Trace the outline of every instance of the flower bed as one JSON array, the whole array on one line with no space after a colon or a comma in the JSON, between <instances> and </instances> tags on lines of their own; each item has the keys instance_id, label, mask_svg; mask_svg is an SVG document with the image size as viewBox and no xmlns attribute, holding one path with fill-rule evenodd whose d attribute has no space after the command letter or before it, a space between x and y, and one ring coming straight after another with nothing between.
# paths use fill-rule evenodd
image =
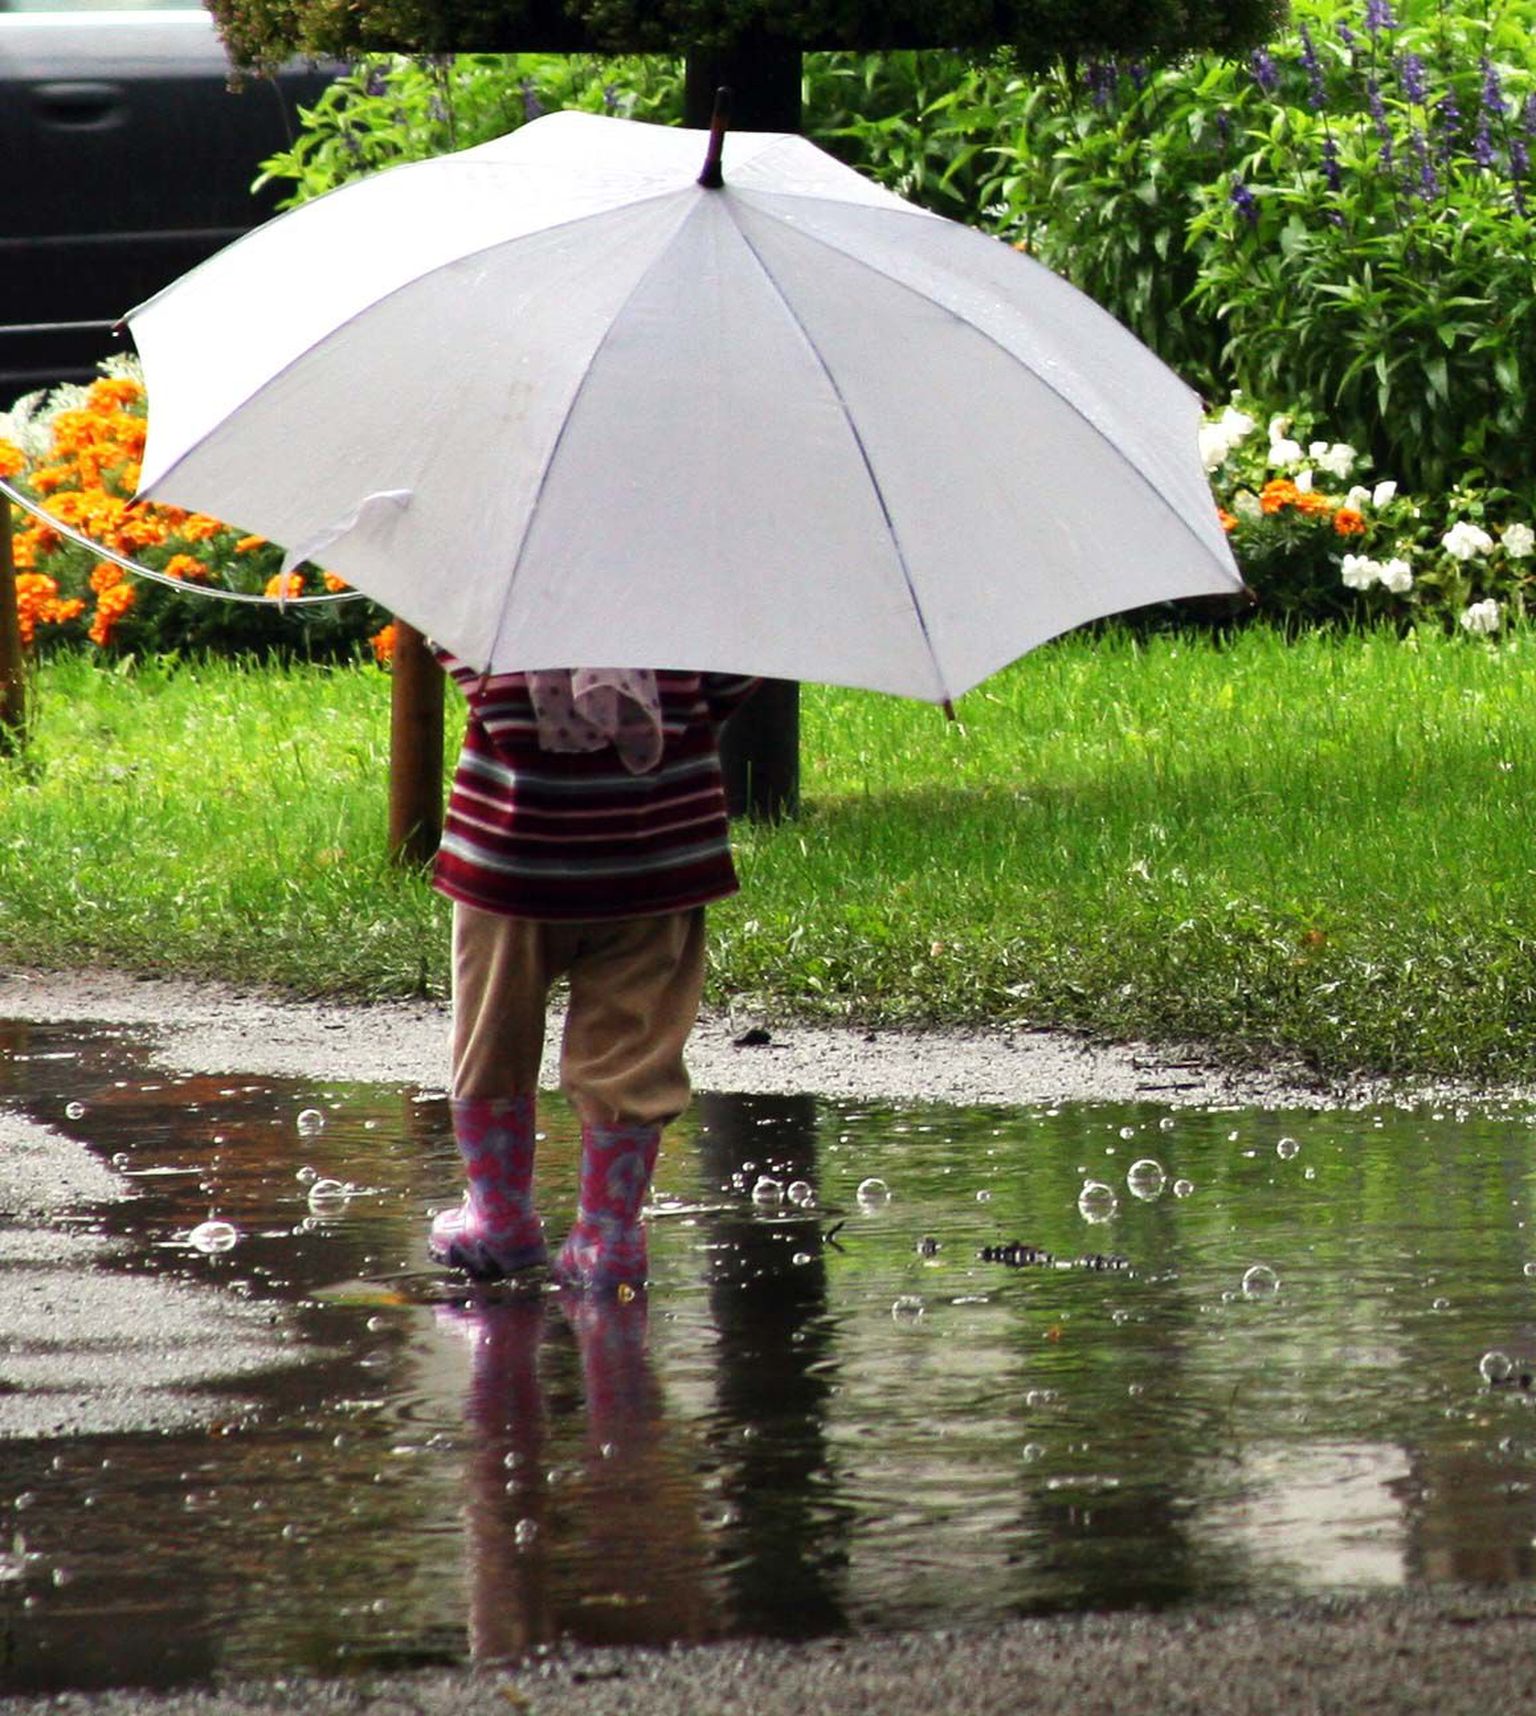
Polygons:
<instances>
[{"instance_id":1,"label":"flower bed","mask_svg":"<svg viewBox=\"0 0 1536 1716\"><path fill-rule=\"evenodd\" d=\"M100 651L164 653L189 649L344 656L369 646L385 662L391 636L374 604L360 600L300 609L284 607L296 597L346 590L342 580L311 566L281 572L282 549L196 511L134 500L147 428L146 394L134 359L116 359L88 387L65 386L29 396L0 418L0 475L58 522L188 588L186 592L134 576L76 543L41 519L18 511L14 540L18 613L23 644L36 650L89 645ZM193 593L199 589L234 591L268 600L236 603Z\"/></svg>"}]
</instances>

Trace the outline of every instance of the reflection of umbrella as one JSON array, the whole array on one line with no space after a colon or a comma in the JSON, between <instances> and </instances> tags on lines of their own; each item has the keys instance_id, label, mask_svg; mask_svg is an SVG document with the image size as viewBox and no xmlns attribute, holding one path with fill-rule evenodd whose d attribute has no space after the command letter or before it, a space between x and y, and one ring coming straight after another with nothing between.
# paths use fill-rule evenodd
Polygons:
<instances>
[{"instance_id":1,"label":"reflection of umbrella","mask_svg":"<svg viewBox=\"0 0 1536 1716\"><path fill-rule=\"evenodd\" d=\"M378 174L267 223L129 315L152 404L143 493L219 516L321 561L471 663L500 670L610 661L852 684L942 701L1058 632L1097 616L1164 599L1241 588L1197 453L1198 402L1146 349L1080 293L1002 243L905 203L797 136L744 133L726 139L723 187L707 183L704 133L564 111L479 148Z\"/></svg>"}]
</instances>

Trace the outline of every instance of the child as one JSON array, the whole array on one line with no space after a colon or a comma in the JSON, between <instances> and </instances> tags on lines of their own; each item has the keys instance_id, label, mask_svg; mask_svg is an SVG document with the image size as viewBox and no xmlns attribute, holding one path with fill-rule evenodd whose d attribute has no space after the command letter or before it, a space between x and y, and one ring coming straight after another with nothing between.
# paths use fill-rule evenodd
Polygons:
<instances>
[{"instance_id":1,"label":"child","mask_svg":"<svg viewBox=\"0 0 1536 1716\"><path fill-rule=\"evenodd\" d=\"M717 742L719 727L759 683L747 677L635 670L583 670L483 676L442 654L470 707L435 870L434 884L454 902L451 1120L468 1181L462 1206L436 1216L428 1244L433 1256L480 1279L497 1278L548 1259L532 1195L536 1100L549 988L562 975L570 981L560 1066L561 1086L582 1121L579 1207L554 1269L563 1285L600 1290L645 1283L648 1252L639 1213L650 1184L662 1128L685 1108L690 1089L683 1057L704 981L704 906L736 891Z\"/></svg>"}]
</instances>

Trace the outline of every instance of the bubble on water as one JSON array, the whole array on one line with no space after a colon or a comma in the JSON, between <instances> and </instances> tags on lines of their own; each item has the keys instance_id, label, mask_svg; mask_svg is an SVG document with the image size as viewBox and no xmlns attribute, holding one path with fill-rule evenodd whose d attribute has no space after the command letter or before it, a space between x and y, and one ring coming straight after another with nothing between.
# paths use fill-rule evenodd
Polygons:
<instances>
[{"instance_id":1,"label":"bubble on water","mask_svg":"<svg viewBox=\"0 0 1536 1716\"><path fill-rule=\"evenodd\" d=\"M1316 1168L1309 1165L1304 1170L1304 1179L1309 1180L1315 1180L1316 1176Z\"/></svg>"},{"instance_id":2,"label":"bubble on water","mask_svg":"<svg viewBox=\"0 0 1536 1716\"><path fill-rule=\"evenodd\" d=\"M1498 1384L1507 1381L1513 1370L1513 1362L1507 1354L1500 1350L1494 1349L1484 1353L1480 1359L1478 1368L1484 1382L1490 1384Z\"/></svg>"},{"instance_id":3,"label":"bubble on water","mask_svg":"<svg viewBox=\"0 0 1536 1716\"><path fill-rule=\"evenodd\" d=\"M1175 1129L1176 1121L1172 1116L1163 1116L1159 1122L1159 1130L1165 1132L1169 1132Z\"/></svg>"},{"instance_id":4,"label":"bubble on water","mask_svg":"<svg viewBox=\"0 0 1536 1716\"><path fill-rule=\"evenodd\" d=\"M1118 1201L1113 1189L1101 1182L1090 1180L1084 1182L1079 1194L1077 1205L1080 1214L1084 1220L1094 1224L1100 1224L1113 1219L1118 1207Z\"/></svg>"},{"instance_id":5,"label":"bubble on water","mask_svg":"<svg viewBox=\"0 0 1536 1716\"><path fill-rule=\"evenodd\" d=\"M793 1254L791 1261L793 1265L799 1267L811 1264L814 1260L813 1254L801 1251Z\"/></svg>"},{"instance_id":6,"label":"bubble on water","mask_svg":"<svg viewBox=\"0 0 1536 1716\"><path fill-rule=\"evenodd\" d=\"M1026 1462L1033 1463L1043 1457L1045 1450L1040 1444L1031 1442L1023 1445L1020 1452L1020 1458Z\"/></svg>"},{"instance_id":7,"label":"bubble on water","mask_svg":"<svg viewBox=\"0 0 1536 1716\"><path fill-rule=\"evenodd\" d=\"M1279 1139L1276 1145L1276 1153L1280 1158L1288 1160L1294 1158L1299 1152L1301 1148L1300 1142L1293 1137L1286 1136Z\"/></svg>"},{"instance_id":8,"label":"bubble on water","mask_svg":"<svg viewBox=\"0 0 1536 1716\"><path fill-rule=\"evenodd\" d=\"M1187 1198L1194 1193L1195 1187L1193 1182L1185 1178L1176 1179L1172 1188L1174 1195L1179 1198Z\"/></svg>"},{"instance_id":9,"label":"bubble on water","mask_svg":"<svg viewBox=\"0 0 1536 1716\"><path fill-rule=\"evenodd\" d=\"M860 1205L866 1208L876 1208L888 1202L891 1196L890 1189L886 1182L878 1177L869 1177L862 1181L857 1188L856 1197Z\"/></svg>"},{"instance_id":10,"label":"bubble on water","mask_svg":"<svg viewBox=\"0 0 1536 1716\"><path fill-rule=\"evenodd\" d=\"M1250 1298L1264 1298L1273 1297L1279 1290L1279 1277L1273 1269L1263 1264L1255 1264L1247 1269L1242 1279L1241 1289L1244 1296Z\"/></svg>"},{"instance_id":11,"label":"bubble on water","mask_svg":"<svg viewBox=\"0 0 1536 1716\"><path fill-rule=\"evenodd\" d=\"M316 1179L310 1186L308 1193L308 1203L311 1209L317 1213L338 1210L346 1204L348 1189L344 1182L331 1178Z\"/></svg>"},{"instance_id":12,"label":"bubble on water","mask_svg":"<svg viewBox=\"0 0 1536 1716\"><path fill-rule=\"evenodd\" d=\"M66 1117L73 1120L83 1118L87 1111L85 1104L77 1100L68 1102L64 1110Z\"/></svg>"},{"instance_id":13,"label":"bubble on water","mask_svg":"<svg viewBox=\"0 0 1536 1716\"><path fill-rule=\"evenodd\" d=\"M238 1229L231 1223L217 1219L211 1219L194 1227L187 1235L187 1243L195 1250L208 1254L215 1254L228 1251L236 1245L240 1237Z\"/></svg>"},{"instance_id":14,"label":"bubble on water","mask_svg":"<svg viewBox=\"0 0 1536 1716\"><path fill-rule=\"evenodd\" d=\"M1055 1390L1049 1389L1034 1388L1025 1392L1024 1402L1027 1407L1034 1408L1052 1403L1057 1397Z\"/></svg>"},{"instance_id":15,"label":"bubble on water","mask_svg":"<svg viewBox=\"0 0 1536 1716\"><path fill-rule=\"evenodd\" d=\"M320 1132L325 1127L325 1117L319 1109L307 1108L299 1112L296 1122L297 1129L301 1134L310 1135Z\"/></svg>"},{"instance_id":16,"label":"bubble on water","mask_svg":"<svg viewBox=\"0 0 1536 1716\"><path fill-rule=\"evenodd\" d=\"M926 1307L922 1298L916 1295L901 1295L893 1303L891 1309L892 1319L898 1322L911 1322L922 1318L925 1313Z\"/></svg>"},{"instance_id":17,"label":"bubble on water","mask_svg":"<svg viewBox=\"0 0 1536 1716\"><path fill-rule=\"evenodd\" d=\"M1161 1164L1151 1158L1144 1158L1133 1163L1127 1172L1127 1185L1132 1195L1143 1201L1152 1201L1161 1195L1166 1185L1166 1174Z\"/></svg>"},{"instance_id":18,"label":"bubble on water","mask_svg":"<svg viewBox=\"0 0 1536 1716\"><path fill-rule=\"evenodd\" d=\"M524 1518L517 1521L514 1530L514 1542L519 1547L525 1547L533 1542L538 1535L539 1529L538 1522L531 1518Z\"/></svg>"},{"instance_id":19,"label":"bubble on water","mask_svg":"<svg viewBox=\"0 0 1536 1716\"><path fill-rule=\"evenodd\" d=\"M320 1178L319 1171L310 1165L304 1165L297 1170L296 1179L302 1184L311 1184Z\"/></svg>"},{"instance_id":20,"label":"bubble on water","mask_svg":"<svg viewBox=\"0 0 1536 1716\"><path fill-rule=\"evenodd\" d=\"M131 1164L132 1158L128 1152L120 1151L113 1154L110 1161L113 1167L120 1170L126 1170Z\"/></svg>"},{"instance_id":21,"label":"bubble on water","mask_svg":"<svg viewBox=\"0 0 1536 1716\"><path fill-rule=\"evenodd\" d=\"M1137 1128L1130 1125L1124 1125L1119 1130L1119 1137L1124 1140L1128 1140L1132 1139L1136 1136Z\"/></svg>"},{"instance_id":22,"label":"bubble on water","mask_svg":"<svg viewBox=\"0 0 1536 1716\"><path fill-rule=\"evenodd\" d=\"M992 1197L992 1191L983 1188L976 1193L976 1201L979 1203L986 1203L991 1201Z\"/></svg>"},{"instance_id":23,"label":"bubble on water","mask_svg":"<svg viewBox=\"0 0 1536 1716\"><path fill-rule=\"evenodd\" d=\"M764 1175L759 1177L753 1186L751 1196L754 1203L763 1206L777 1207L784 1199L784 1190L782 1182L772 1176Z\"/></svg>"},{"instance_id":24,"label":"bubble on water","mask_svg":"<svg viewBox=\"0 0 1536 1716\"><path fill-rule=\"evenodd\" d=\"M1536 1278L1536 1261L1528 1262L1523 1266L1523 1274L1528 1277Z\"/></svg>"},{"instance_id":25,"label":"bubble on water","mask_svg":"<svg viewBox=\"0 0 1536 1716\"><path fill-rule=\"evenodd\" d=\"M1449 1309L1450 1305L1449 1299L1445 1297L1437 1297L1432 1302L1431 1308L1436 1311L1443 1311Z\"/></svg>"},{"instance_id":26,"label":"bubble on water","mask_svg":"<svg viewBox=\"0 0 1536 1716\"><path fill-rule=\"evenodd\" d=\"M790 1183L786 1192L787 1201L798 1207L807 1208L814 1206L816 1199L815 1188L806 1180L795 1180Z\"/></svg>"}]
</instances>

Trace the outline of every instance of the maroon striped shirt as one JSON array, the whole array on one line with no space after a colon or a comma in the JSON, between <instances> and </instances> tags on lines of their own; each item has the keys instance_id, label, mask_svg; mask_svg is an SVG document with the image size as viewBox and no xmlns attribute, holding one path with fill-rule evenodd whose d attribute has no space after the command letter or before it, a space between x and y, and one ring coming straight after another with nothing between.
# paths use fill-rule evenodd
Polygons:
<instances>
[{"instance_id":1,"label":"maroon striped shirt","mask_svg":"<svg viewBox=\"0 0 1536 1716\"><path fill-rule=\"evenodd\" d=\"M469 701L469 720L445 815L433 884L453 900L503 915L544 920L586 920L649 915L693 908L737 891L717 744L718 725L757 687L757 679L663 671L656 674L664 733L663 755L655 770L631 775L611 745L592 752L552 752L541 749L525 674L484 676L445 655L441 659Z\"/></svg>"}]
</instances>

